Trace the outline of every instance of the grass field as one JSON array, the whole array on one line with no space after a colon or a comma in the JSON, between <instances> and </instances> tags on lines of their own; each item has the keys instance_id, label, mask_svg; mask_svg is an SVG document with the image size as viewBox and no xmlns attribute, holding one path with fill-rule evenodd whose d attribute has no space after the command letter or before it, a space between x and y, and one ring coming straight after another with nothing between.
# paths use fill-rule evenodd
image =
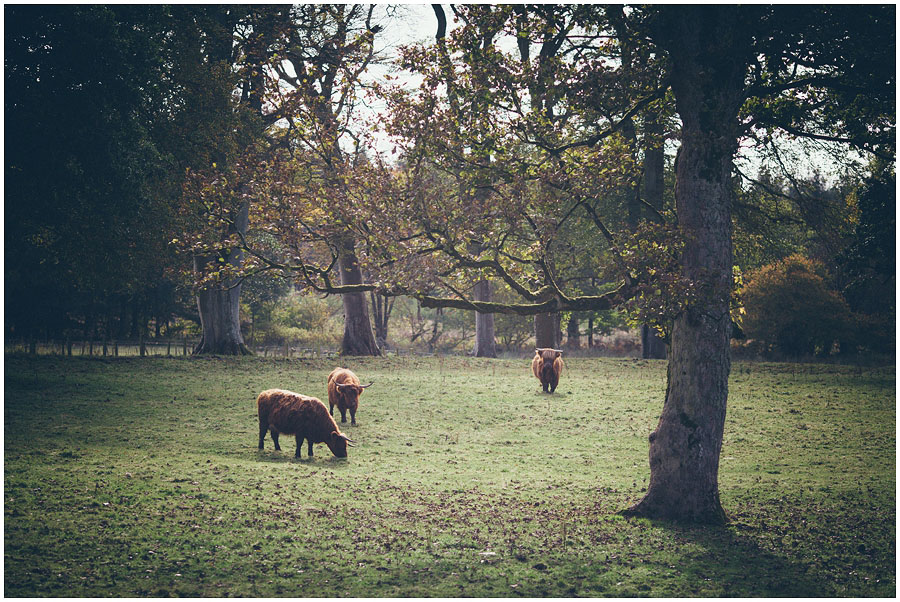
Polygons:
<instances>
[{"instance_id":1,"label":"grass field","mask_svg":"<svg viewBox=\"0 0 900 602\"><path fill-rule=\"evenodd\" d=\"M543 395L528 361L431 358L345 359L342 363L376 384L363 393L356 426L343 429L357 442L347 461L334 458L325 445L316 445L314 459L293 459L294 438L282 438L283 451L257 450L256 394L276 386L326 399L326 375L337 363L316 360L108 358L5 357L4 536L5 596L487 596L895 596L896 417L894 368L860 370L833 366L734 363L719 481L722 501L732 522L725 528L692 528L620 517L615 513L639 499L649 479L647 436L658 421L665 389L665 362L571 358L556 395Z\"/></svg>"}]
</instances>

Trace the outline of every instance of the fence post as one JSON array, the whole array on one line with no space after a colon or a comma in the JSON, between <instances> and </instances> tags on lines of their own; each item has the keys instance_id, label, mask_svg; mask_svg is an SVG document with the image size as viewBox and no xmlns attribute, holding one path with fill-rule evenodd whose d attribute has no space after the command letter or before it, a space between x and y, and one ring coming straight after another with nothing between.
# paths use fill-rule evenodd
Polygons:
<instances>
[{"instance_id":1,"label":"fence post","mask_svg":"<svg viewBox=\"0 0 900 602\"><path fill-rule=\"evenodd\" d=\"M183 356L187 357L187 340L186 336L187 335L183 336Z\"/></svg>"},{"instance_id":2,"label":"fence post","mask_svg":"<svg viewBox=\"0 0 900 602\"><path fill-rule=\"evenodd\" d=\"M146 354L146 348L145 346L143 334L141 332L139 339L139 349L140 357L144 357Z\"/></svg>"},{"instance_id":3,"label":"fence post","mask_svg":"<svg viewBox=\"0 0 900 602\"><path fill-rule=\"evenodd\" d=\"M171 340L170 338L167 342L167 351L166 355L169 356L171 356Z\"/></svg>"},{"instance_id":4,"label":"fence post","mask_svg":"<svg viewBox=\"0 0 900 602\"><path fill-rule=\"evenodd\" d=\"M108 354L108 343L106 339L104 339L103 343L102 354L105 358Z\"/></svg>"}]
</instances>

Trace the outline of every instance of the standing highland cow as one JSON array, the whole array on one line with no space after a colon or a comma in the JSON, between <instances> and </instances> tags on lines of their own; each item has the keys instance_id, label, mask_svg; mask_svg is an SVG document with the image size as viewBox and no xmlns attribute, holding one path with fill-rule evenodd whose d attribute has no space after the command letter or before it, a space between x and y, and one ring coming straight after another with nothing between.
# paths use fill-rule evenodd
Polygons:
<instances>
[{"instance_id":1,"label":"standing highland cow","mask_svg":"<svg viewBox=\"0 0 900 602\"><path fill-rule=\"evenodd\" d=\"M562 351L550 348L538 348L532 362L532 368L534 375L540 380L544 393L553 393L558 385L561 372L564 366L563 361L561 357Z\"/></svg>"},{"instance_id":2,"label":"standing highland cow","mask_svg":"<svg viewBox=\"0 0 900 602\"><path fill-rule=\"evenodd\" d=\"M325 443L336 457L343 458L347 457L347 446L353 444L352 440L340 432L338 427L321 400L284 390L272 389L263 392L258 396L257 403L259 422L259 449L263 449L266 430L270 431L276 450L281 450L278 439L279 434L292 435L296 437L296 450L295 457L301 458L301 446L304 439L308 440L308 456L313 457L313 443Z\"/></svg>"},{"instance_id":3,"label":"standing highland cow","mask_svg":"<svg viewBox=\"0 0 900 602\"><path fill-rule=\"evenodd\" d=\"M359 397L363 390L373 384L361 385L357 376L350 369L336 368L329 374L327 388L331 415L334 416L334 407L337 406L341 414L341 422L346 424L346 414L349 409L351 417L351 425L356 425L355 416L359 401Z\"/></svg>"}]
</instances>

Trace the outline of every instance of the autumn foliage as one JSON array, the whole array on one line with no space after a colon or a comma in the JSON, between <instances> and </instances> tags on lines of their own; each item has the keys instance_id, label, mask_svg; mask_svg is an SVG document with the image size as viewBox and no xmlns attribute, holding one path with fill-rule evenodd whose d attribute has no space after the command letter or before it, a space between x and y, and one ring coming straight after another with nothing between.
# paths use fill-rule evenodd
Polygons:
<instances>
[{"instance_id":1,"label":"autumn foliage","mask_svg":"<svg viewBox=\"0 0 900 602\"><path fill-rule=\"evenodd\" d=\"M749 338L763 342L767 349L773 349L789 356L799 356L812 354L829 355L837 344L844 353L851 344L853 317L846 302L836 291L828 289L823 265L797 254L786 259L767 265L751 275L743 294L743 300L746 310L744 329Z\"/></svg>"}]
</instances>

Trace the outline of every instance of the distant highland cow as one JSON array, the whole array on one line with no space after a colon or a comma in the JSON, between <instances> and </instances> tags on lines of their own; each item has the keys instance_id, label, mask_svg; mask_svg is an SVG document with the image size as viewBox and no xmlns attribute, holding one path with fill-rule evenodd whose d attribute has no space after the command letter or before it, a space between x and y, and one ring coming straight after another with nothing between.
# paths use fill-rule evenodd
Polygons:
<instances>
[{"instance_id":1,"label":"distant highland cow","mask_svg":"<svg viewBox=\"0 0 900 602\"><path fill-rule=\"evenodd\" d=\"M351 425L356 425L355 416L359 403L359 397L363 390L373 384L361 385L357 376L350 369L336 368L329 374L327 386L330 412L334 417L334 407L337 406L341 415L341 422L346 424L346 414L349 409L351 417Z\"/></svg>"},{"instance_id":2,"label":"distant highland cow","mask_svg":"<svg viewBox=\"0 0 900 602\"><path fill-rule=\"evenodd\" d=\"M558 386L560 375L564 366L561 356L562 350L547 348L538 348L532 362L532 369L535 377L539 379L545 393L553 393Z\"/></svg>"},{"instance_id":3,"label":"distant highland cow","mask_svg":"<svg viewBox=\"0 0 900 602\"><path fill-rule=\"evenodd\" d=\"M301 458L301 446L304 439L308 440L308 456L313 457L313 443L325 443L336 457L343 458L347 457L347 446L353 443L346 435L342 434L322 401L316 398L302 395L287 390L271 389L262 392L258 397L257 404L259 423L259 449L263 449L266 431L269 430L276 450L281 450L278 439L279 434L292 435L296 437L296 450L295 457Z\"/></svg>"}]
</instances>

